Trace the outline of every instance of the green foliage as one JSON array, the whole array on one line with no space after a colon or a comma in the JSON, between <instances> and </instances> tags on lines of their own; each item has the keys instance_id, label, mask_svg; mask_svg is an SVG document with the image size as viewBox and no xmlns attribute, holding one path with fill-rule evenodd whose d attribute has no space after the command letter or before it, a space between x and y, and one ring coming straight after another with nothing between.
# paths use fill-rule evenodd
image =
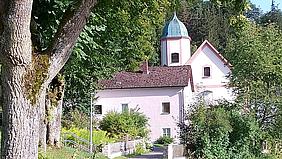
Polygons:
<instances>
[{"instance_id":1,"label":"green foliage","mask_svg":"<svg viewBox=\"0 0 282 159\"><path fill-rule=\"evenodd\" d=\"M282 29L282 11L280 9L276 9L276 8L266 13L262 16L261 16L259 20L257 20L259 24L263 25L264 26L268 25L273 23L278 26L281 31Z\"/></svg>"},{"instance_id":2,"label":"green foliage","mask_svg":"<svg viewBox=\"0 0 282 159\"><path fill-rule=\"evenodd\" d=\"M90 131L87 129L81 129L73 127L74 128L67 129L63 128L62 131L63 136L64 134L65 139L74 141L79 144L86 144L86 143L75 137L71 134L74 134L79 137L87 141L89 141L90 135ZM102 146L103 146L108 143L111 143L115 141L113 138L111 138L108 136L106 131L98 130L93 130L92 143L93 141L94 146L95 146L97 151L101 151Z\"/></svg>"},{"instance_id":3,"label":"green foliage","mask_svg":"<svg viewBox=\"0 0 282 159\"><path fill-rule=\"evenodd\" d=\"M134 153L136 155L140 155L146 153L147 151L143 146L142 144L137 144L136 147L136 149Z\"/></svg>"},{"instance_id":4,"label":"green foliage","mask_svg":"<svg viewBox=\"0 0 282 159\"><path fill-rule=\"evenodd\" d=\"M282 40L281 31L274 25L269 25L265 27L258 26L252 23L248 23L242 30L238 30L235 36L229 39L228 46L226 50L226 56L233 65L231 80L231 85L235 87L238 94L238 101L251 112L257 113L257 119L260 123L260 126L266 131L272 132L272 135L281 139L281 131L278 131L281 125L281 112L282 100L281 96L282 76L282 71L281 69L282 65L281 61L282 55L282 48L281 50Z\"/></svg>"},{"instance_id":5,"label":"green foliage","mask_svg":"<svg viewBox=\"0 0 282 159\"><path fill-rule=\"evenodd\" d=\"M101 154L100 153L95 155L95 157L91 154L87 152L80 151L76 149L68 147L64 147L59 149L57 148L47 148L47 152L46 153L40 152L39 153L38 159L94 159L92 158L99 159L108 159L107 157Z\"/></svg>"},{"instance_id":6,"label":"green foliage","mask_svg":"<svg viewBox=\"0 0 282 159\"><path fill-rule=\"evenodd\" d=\"M52 38L53 38L58 28L60 22L63 17L64 13L68 10L73 10L76 3L76 1L74 0L34 0L33 4L31 25L32 41L34 49L39 50L37 51L42 51L46 50L48 46L50 46Z\"/></svg>"},{"instance_id":7,"label":"green foliage","mask_svg":"<svg viewBox=\"0 0 282 159\"><path fill-rule=\"evenodd\" d=\"M189 116L190 123L188 124L180 123L181 133L181 139L184 144L188 147L191 153L194 153L194 157L199 158L236 158L240 159L260 157L261 155L261 149L262 131L260 130L258 122L255 119L255 114L244 114L236 109L230 109L230 107L226 107L226 104L222 105L218 105L213 107L208 108L201 104L196 107L195 111L191 114Z\"/></svg>"},{"instance_id":8,"label":"green foliage","mask_svg":"<svg viewBox=\"0 0 282 159\"><path fill-rule=\"evenodd\" d=\"M96 84L97 80L104 78L109 78L114 72L122 70L133 70L137 68L140 62L144 60L145 57L148 57L150 62L155 64L158 63L159 40L161 31L166 17L166 9L171 5L168 0L136 0L132 1L122 0L100 0L92 13L88 23L81 34L74 49L73 53L65 67L66 87L65 104L66 112L75 107L84 111L87 112L89 103L90 95L94 90L98 89Z\"/></svg>"},{"instance_id":9,"label":"green foliage","mask_svg":"<svg viewBox=\"0 0 282 159\"><path fill-rule=\"evenodd\" d=\"M173 138L172 138L168 136L162 136L158 138L154 143L156 144L167 145L173 143Z\"/></svg>"},{"instance_id":10,"label":"green foliage","mask_svg":"<svg viewBox=\"0 0 282 159\"><path fill-rule=\"evenodd\" d=\"M143 114L133 110L131 110L131 111L119 113L114 111L107 114L105 116L100 122L100 129L108 132L109 136L112 137L116 137L121 140L123 140L127 137L130 139L134 139L138 137L147 137L148 133L148 128L147 130L148 122L148 118L144 115Z\"/></svg>"},{"instance_id":11,"label":"green foliage","mask_svg":"<svg viewBox=\"0 0 282 159\"><path fill-rule=\"evenodd\" d=\"M69 112L63 116L62 123L62 127L69 129L73 127L79 128L82 129L88 129L90 124L90 115L76 109L70 112ZM94 119L93 122L94 127L97 126L97 120Z\"/></svg>"},{"instance_id":12,"label":"green foliage","mask_svg":"<svg viewBox=\"0 0 282 159\"><path fill-rule=\"evenodd\" d=\"M192 39L192 46L199 47L205 39L209 40L221 53L225 49L227 40L232 33L231 19L235 19L233 18L238 14L231 10L229 5L220 5L216 2L212 1L202 1L196 0L192 2L190 1L182 0L181 5L178 12L178 16L180 19L186 26L188 30L189 35ZM196 51L193 48L192 51Z\"/></svg>"}]
</instances>

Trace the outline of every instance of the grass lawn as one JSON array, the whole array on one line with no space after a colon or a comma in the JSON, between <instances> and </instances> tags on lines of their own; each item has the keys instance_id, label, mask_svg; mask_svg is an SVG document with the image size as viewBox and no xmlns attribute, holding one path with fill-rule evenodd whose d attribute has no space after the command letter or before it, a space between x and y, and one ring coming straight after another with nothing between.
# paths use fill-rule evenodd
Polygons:
<instances>
[{"instance_id":1,"label":"grass lawn","mask_svg":"<svg viewBox=\"0 0 282 159\"><path fill-rule=\"evenodd\" d=\"M76 149L68 147L64 147L60 149L54 148L48 148L46 154L40 153L38 159L94 159L94 156L86 152L80 151L79 151ZM100 154L99 154L97 155L96 155L95 159L106 159L108 158Z\"/></svg>"},{"instance_id":2,"label":"grass lawn","mask_svg":"<svg viewBox=\"0 0 282 159\"><path fill-rule=\"evenodd\" d=\"M113 159L127 159L127 157L121 156L120 157L116 157Z\"/></svg>"}]
</instances>

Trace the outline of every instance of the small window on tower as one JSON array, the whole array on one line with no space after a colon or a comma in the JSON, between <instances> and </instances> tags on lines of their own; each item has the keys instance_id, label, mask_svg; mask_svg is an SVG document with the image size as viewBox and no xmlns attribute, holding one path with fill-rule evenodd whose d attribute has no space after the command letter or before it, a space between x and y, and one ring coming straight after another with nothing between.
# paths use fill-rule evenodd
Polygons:
<instances>
[{"instance_id":1,"label":"small window on tower","mask_svg":"<svg viewBox=\"0 0 282 159\"><path fill-rule=\"evenodd\" d=\"M172 53L171 56L171 63L178 63L179 61L179 53Z\"/></svg>"},{"instance_id":2,"label":"small window on tower","mask_svg":"<svg viewBox=\"0 0 282 159\"><path fill-rule=\"evenodd\" d=\"M204 77L210 77L211 76L210 71L210 67L204 67Z\"/></svg>"}]
</instances>

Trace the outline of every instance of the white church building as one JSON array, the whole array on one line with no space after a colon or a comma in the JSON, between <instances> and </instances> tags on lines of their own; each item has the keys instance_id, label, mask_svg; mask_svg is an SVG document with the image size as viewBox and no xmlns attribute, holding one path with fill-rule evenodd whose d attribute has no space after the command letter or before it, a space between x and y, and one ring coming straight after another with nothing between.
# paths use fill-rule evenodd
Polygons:
<instances>
[{"instance_id":1,"label":"white church building","mask_svg":"<svg viewBox=\"0 0 282 159\"><path fill-rule=\"evenodd\" d=\"M154 141L161 136L169 136L175 138L177 142L179 130L176 124L182 121L185 109L199 97L203 97L208 104L213 104L215 101L224 99L229 100L233 100L232 90L226 87L229 81L228 76L231 72L231 64L206 40L198 48L196 52L191 55L191 50L190 45L191 39L185 26L174 13L173 18L165 25L161 39L161 66L155 67L148 67L148 62L143 62L138 72L119 72L113 75L111 79L107 80L103 80L99 82L102 89L97 91L96 95L97 99L95 103L96 116L101 117L110 111L124 111L130 109L138 108L140 112L143 112L149 118L150 140Z\"/></svg>"}]
</instances>

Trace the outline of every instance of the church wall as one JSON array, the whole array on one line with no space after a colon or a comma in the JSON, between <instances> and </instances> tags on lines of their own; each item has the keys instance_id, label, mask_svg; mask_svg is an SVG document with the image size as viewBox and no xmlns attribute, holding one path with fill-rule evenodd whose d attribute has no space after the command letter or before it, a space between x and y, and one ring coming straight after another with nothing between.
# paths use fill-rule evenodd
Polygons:
<instances>
[{"instance_id":1,"label":"church wall","mask_svg":"<svg viewBox=\"0 0 282 159\"><path fill-rule=\"evenodd\" d=\"M167 62L167 54L166 56L167 48L167 41L166 40L162 40L161 43L161 65L163 66L164 65L168 65Z\"/></svg>"},{"instance_id":2,"label":"church wall","mask_svg":"<svg viewBox=\"0 0 282 159\"><path fill-rule=\"evenodd\" d=\"M199 54L195 57L191 63L191 68L192 66L194 84L196 89L195 95L204 91L212 91L213 93L209 95L210 97L208 98L211 98L215 100L220 99L229 99L227 100L233 99L232 92L232 91L227 89L224 85L228 84L229 80L226 76L230 73L230 69L219 59L207 45L205 45ZM211 75L210 77L204 77L204 67L210 67L210 71Z\"/></svg>"},{"instance_id":3,"label":"church wall","mask_svg":"<svg viewBox=\"0 0 282 159\"><path fill-rule=\"evenodd\" d=\"M186 63L189 59L191 56L190 41L190 39L186 38L182 38L180 42L181 52L182 59L181 62L182 65L186 64Z\"/></svg>"},{"instance_id":4,"label":"church wall","mask_svg":"<svg viewBox=\"0 0 282 159\"><path fill-rule=\"evenodd\" d=\"M180 51L181 53L180 40L178 39L168 39L167 42L167 54L168 62L168 66L178 66L181 64L179 63L171 63L171 54L174 53L179 53L179 59L181 59L181 55Z\"/></svg>"}]
</instances>

